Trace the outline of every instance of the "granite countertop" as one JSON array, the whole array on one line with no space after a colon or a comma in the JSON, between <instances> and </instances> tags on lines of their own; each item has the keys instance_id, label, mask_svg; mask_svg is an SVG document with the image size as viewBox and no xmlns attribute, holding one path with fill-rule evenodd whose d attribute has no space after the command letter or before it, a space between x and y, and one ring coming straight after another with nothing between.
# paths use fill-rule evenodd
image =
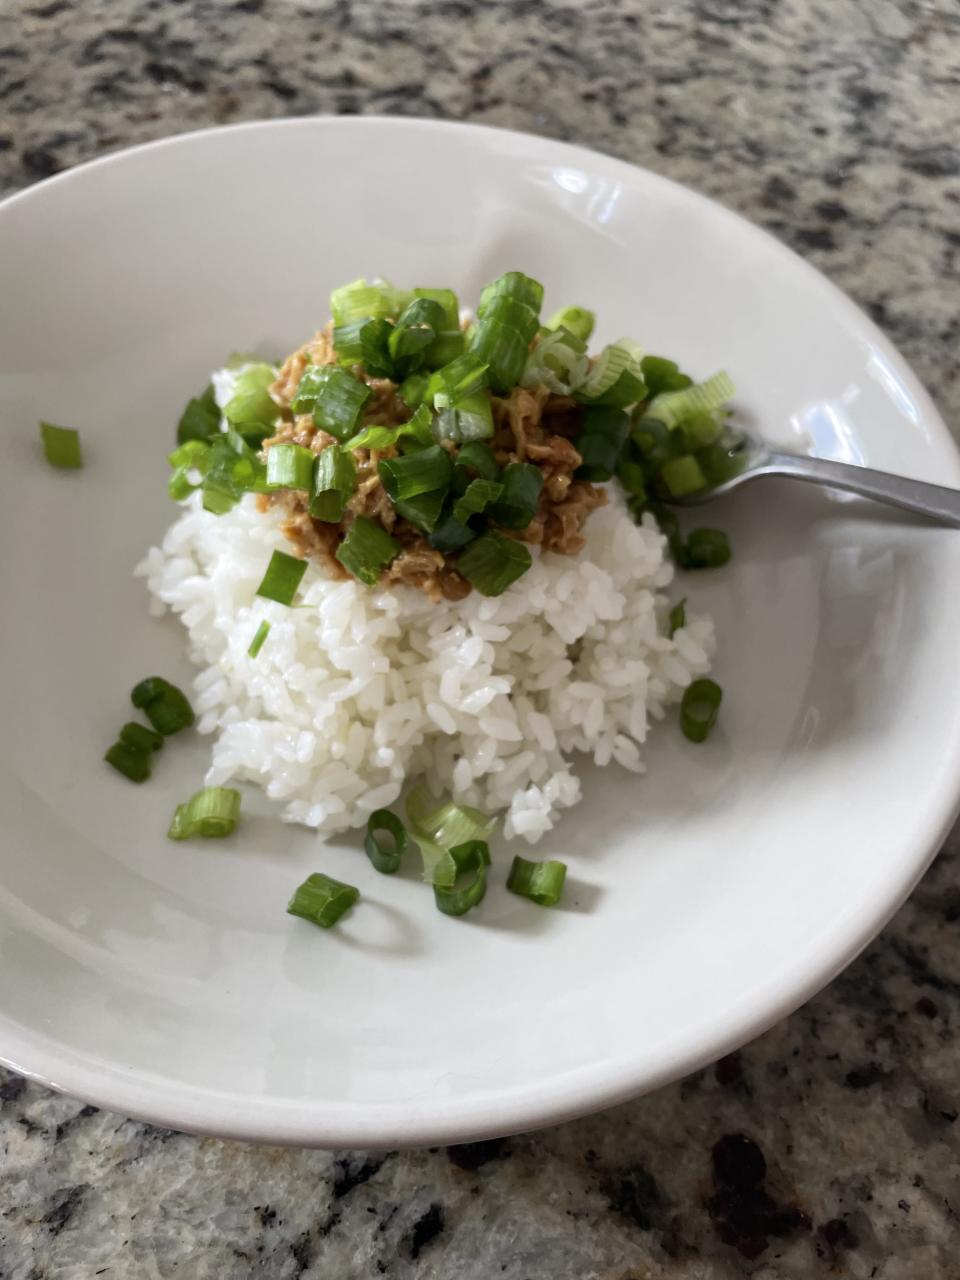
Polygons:
<instances>
[{"instance_id":1,"label":"granite countertop","mask_svg":"<svg viewBox=\"0 0 960 1280\"><path fill-rule=\"evenodd\" d=\"M0 1276L5 1280L293 1277L455 1277L459 1280L612 1280L842 1276L902 1280L960 1277L960 1087L953 1037L960 1022L960 894L956 836L883 936L827 991L752 1045L680 1083L596 1117L524 1137L463 1148L373 1155L265 1149L160 1131L52 1094L0 1072ZM11 0L0 17L0 189L8 192L116 147L212 123L313 112L412 113L488 122L579 141L637 162L708 192L783 237L859 301L903 350L959 431L960 188L960 8L951 0L486 0L105 0Z\"/></svg>"}]
</instances>

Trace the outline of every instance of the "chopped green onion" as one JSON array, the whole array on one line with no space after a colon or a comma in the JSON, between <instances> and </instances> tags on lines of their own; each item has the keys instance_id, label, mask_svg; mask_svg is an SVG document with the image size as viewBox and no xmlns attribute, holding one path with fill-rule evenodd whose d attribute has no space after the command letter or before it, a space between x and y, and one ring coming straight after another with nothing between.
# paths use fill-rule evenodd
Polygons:
<instances>
[{"instance_id":1,"label":"chopped green onion","mask_svg":"<svg viewBox=\"0 0 960 1280\"><path fill-rule=\"evenodd\" d=\"M653 397L664 391L682 390L692 385L692 379L680 371L677 363L665 358L651 355L644 356L641 362L642 373L648 388L649 395Z\"/></svg>"},{"instance_id":2,"label":"chopped green onion","mask_svg":"<svg viewBox=\"0 0 960 1280\"><path fill-rule=\"evenodd\" d=\"M492 503L496 503L501 497L504 491L504 484L484 479L477 479L470 482L463 496L458 499L453 507L454 519L466 524L471 517L483 513Z\"/></svg>"},{"instance_id":3,"label":"chopped green onion","mask_svg":"<svg viewBox=\"0 0 960 1280\"><path fill-rule=\"evenodd\" d=\"M584 411L582 427L574 443L583 461L576 475L594 482L603 482L610 479L616 470L622 449L630 429L630 417L618 407L589 405Z\"/></svg>"},{"instance_id":4,"label":"chopped green onion","mask_svg":"<svg viewBox=\"0 0 960 1280\"><path fill-rule=\"evenodd\" d=\"M418 298L411 301L399 316L389 338L388 347L396 369L395 380L399 380L422 365L426 349L432 345L442 330L445 322L444 308L438 303L428 298Z\"/></svg>"},{"instance_id":5,"label":"chopped green onion","mask_svg":"<svg viewBox=\"0 0 960 1280\"><path fill-rule=\"evenodd\" d=\"M389 345L393 327L387 320L375 318L366 318L335 328L333 335L334 350L341 365L362 364L369 376L395 379L396 370Z\"/></svg>"},{"instance_id":6,"label":"chopped green onion","mask_svg":"<svg viewBox=\"0 0 960 1280\"><path fill-rule=\"evenodd\" d=\"M663 483L672 498L678 498L698 492L707 486L706 479L695 456L691 454L685 455L665 461L660 472Z\"/></svg>"},{"instance_id":7,"label":"chopped green onion","mask_svg":"<svg viewBox=\"0 0 960 1280\"><path fill-rule=\"evenodd\" d=\"M457 494L463 494L473 478L495 481L500 471L493 453L489 446L480 441L466 443L461 446L454 460L454 469L451 484L452 491Z\"/></svg>"},{"instance_id":8,"label":"chopped green onion","mask_svg":"<svg viewBox=\"0 0 960 1280\"><path fill-rule=\"evenodd\" d=\"M148 677L137 684L131 692L131 700L134 706L143 711L156 731L164 736L168 736L192 725L195 718L189 701L180 689L160 677Z\"/></svg>"},{"instance_id":9,"label":"chopped green onion","mask_svg":"<svg viewBox=\"0 0 960 1280\"><path fill-rule=\"evenodd\" d=\"M348 502L356 489L357 475L356 464L348 449L332 443L322 450L316 457L314 465L309 512L313 518L330 523L339 523Z\"/></svg>"},{"instance_id":10,"label":"chopped green onion","mask_svg":"<svg viewBox=\"0 0 960 1280\"><path fill-rule=\"evenodd\" d=\"M648 457L667 443L669 435L668 428L661 422L645 415L635 419L630 434L631 441L644 457Z\"/></svg>"},{"instance_id":11,"label":"chopped green onion","mask_svg":"<svg viewBox=\"0 0 960 1280\"><path fill-rule=\"evenodd\" d=\"M265 574L256 592L257 595L288 606L292 603L307 568L306 560L297 558L281 551L274 551Z\"/></svg>"},{"instance_id":12,"label":"chopped green onion","mask_svg":"<svg viewBox=\"0 0 960 1280\"><path fill-rule=\"evenodd\" d=\"M664 391L653 397L646 408L646 413L662 422L669 428L679 425L687 418L697 414L713 413L722 407L737 394L735 386L727 373L721 371L705 381L680 390Z\"/></svg>"},{"instance_id":13,"label":"chopped green onion","mask_svg":"<svg viewBox=\"0 0 960 1280\"><path fill-rule=\"evenodd\" d=\"M457 552L478 536L478 531L457 519L453 513L453 505L449 499L433 530L428 537L428 542L434 549L444 552Z\"/></svg>"},{"instance_id":14,"label":"chopped green onion","mask_svg":"<svg viewBox=\"0 0 960 1280\"><path fill-rule=\"evenodd\" d=\"M510 463L501 473L499 479L503 488L502 496L487 510L488 517L501 527L518 530L526 528L536 513L544 480L543 473L539 467L526 463Z\"/></svg>"},{"instance_id":15,"label":"chopped green onion","mask_svg":"<svg viewBox=\"0 0 960 1280\"><path fill-rule=\"evenodd\" d=\"M283 488L310 491L316 455L309 449L293 443L280 443L271 446L266 453L267 472L266 477L267 485L272 488Z\"/></svg>"},{"instance_id":16,"label":"chopped green onion","mask_svg":"<svg viewBox=\"0 0 960 1280\"><path fill-rule=\"evenodd\" d=\"M722 698L722 691L719 685L709 678L701 678L692 682L683 693L680 710L680 722L683 733L690 741L699 743L704 741L715 724Z\"/></svg>"},{"instance_id":17,"label":"chopped green onion","mask_svg":"<svg viewBox=\"0 0 960 1280\"><path fill-rule=\"evenodd\" d=\"M450 848L449 855L455 869L455 878L453 887L444 887L434 883L435 905L442 913L457 917L462 916L482 901L486 891L487 867L490 862L488 847L483 840L476 839ZM472 874L472 878L461 888L455 888L457 877Z\"/></svg>"},{"instance_id":18,"label":"chopped green onion","mask_svg":"<svg viewBox=\"0 0 960 1280\"><path fill-rule=\"evenodd\" d=\"M509 299L504 299L499 305L491 304L491 316L480 319L470 335L469 351L488 365L488 383L495 392L506 393L519 383L529 354L530 338L511 324L493 314L494 309L501 312L516 304L511 304ZM528 308L523 308L533 320L534 332L536 328L536 315Z\"/></svg>"},{"instance_id":19,"label":"chopped green onion","mask_svg":"<svg viewBox=\"0 0 960 1280\"><path fill-rule=\"evenodd\" d=\"M415 372L404 379L398 389L400 397L404 400L408 407L415 410L419 408L425 396L429 380L429 375L423 372Z\"/></svg>"},{"instance_id":20,"label":"chopped green onion","mask_svg":"<svg viewBox=\"0 0 960 1280\"><path fill-rule=\"evenodd\" d=\"M427 385L426 396L437 409L453 408L482 390L488 385L486 364L472 353L467 352L432 374Z\"/></svg>"},{"instance_id":21,"label":"chopped green onion","mask_svg":"<svg viewBox=\"0 0 960 1280\"><path fill-rule=\"evenodd\" d=\"M459 305L456 293L451 290L443 288L425 288L420 287L412 289L412 298L417 299L427 299L439 305L443 313L443 320L442 327L448 330L455 330L459 328Z\"/></svg>"},{"instance_id":22,"label":"chopped green onion","mask_svg":"<svg viewBox=\"0 0 960 1280\"><path fill-rule=\"evenodd\" d=\"M403 856L408 846L408 835L402 822L390 810L378 809L371 814L368 820L365 847L366 852L375 869L385 874L393 874L398 870ZM385 845L376 833L386 831L393 840Z\"/></svg>"},{"instance_id":23,"label":"chopped green onion","mask_svg":"<svg viewBox=\"0 0 960 1280\"><path fill-rule=\"evenodd\" d=\"M521 376L521 384L528 387L543 385L556 394L568 395L580 388L590 372L590 364L585 344L568 329L562 328L552 332L547 332L529 354Z\"/></svg>"},{"instance_id":24,"label":"chopped green onion","mask_svg":"<svg viewBox=\"0 0 960 1280\"><path fill-rule=\"evenodd\" d=\"M119 735L119 742L132 749L148 752L159 750L163 745L163 735L136 722L128 722L122 728Z\"/></svg>"},{"instance_id":25,"label":"chopped green onion","mask_svg":"<svg viewBox=\"0 0 960 1280\"><path fill-rule=\"evenodd\" d=\"M167 834L169 839L182 840L196 837L211 838L220 838L228 836L234 831L239 816L241 800L239 792L231 788L217 787L206 787L196 793L185 803L177 806Z\"/></svg>"},{"instance_id":26,"label":"chopped green onion","mask_svg":"<svg viewBox=\"0 0 960 1280\"><path fill-rule=\"evenodd\" d=\"M440 410L433 422L433 437L439 441L446 439L458 444L464 444L491 438L494 433L491 401L485 392L478 392L457 402L457 406Z\"/></svg>"},{"instance_id":27,"label":"chopped green onion","mask_svg":"<svg viewBox=\"0 0 960 1280\"><path fill-rule=\"evenodd\" d=\"M361 412L373 394L371 389L345 369L334 366L311 366L303 374L291 405L294 414L308 413L312 415L316 425L342 441L354 433Z\"/></svg>"},{"instance_id":28,"label":"chopped green onion","mask_svg":"<svg viewBox=\"0 0 960 1280\"><path fill-rule=\"evenodd\" d=\"M189 400L183 411L177 426L177 442L181 445L190 440L206 441L220 429L221 413L217 404L213 385L209 384L200 395Z\"/></svg>"},{"instance_id":29,"label":"chopped green onion","mask_svg":"<svg viewBox=\"0 0 960 1280\"><path fill-rule=\"evenodd\" d=\"M721 567L731 559L731 548L726 534L719 530L701 528L691 532L677 557L679 564L686 569L701 569Z\"/></svg>"},{"instance_id":30,"label":"chopped green onion","mask_svg":"<svg viewBox=\"0 0 960 1280\"><path fill-rule=\"evenodd\" d=\"M394 446L403 446L405 441L410 441L412 446L419 448L433 444L432 428L433 414L427 405L421 405L407 422L391 427L376 425L367 426L345 443L344 448L351 450L362 448L381 451Z\"/></svg>"},{"instance_id":31,"label":"chopped green onion","mask_svg":"<svg viewBox=\"0 0 960 1280\"><path fill-rule=\"evenodd\" d=\"M61 427L48 422L40 421L39 427L44 454L48 462L53 466L60 469L81 469L83 465L79 434L76 429Z\"/></svg>"},{"instance_id":32,"label":"chopped green onion","mask_svg":"<svg viewBox=\"0 0 960 1280\"><path fill-rule=\"evenodd\" d=\"M152 770L150 752L139 747L129 745L119 740L104 754L104 760L130 780L139 783L149 779Z\"/></svg>"},{"instance_id":33,"label":"chopped green onion","mask_svg":"<svg viewBox=\"0 0 960 1280\"><path fill-rule=\"evenodd\" d=\"M354 887L321 873L314 873L296 890L287 907L287 913L308 920L324 928L332 927L360 898L359 891Z\"/></svg>"},{"instance_id":34,"label":"chopped green onion","mask_svg":"<svg viewBox=\"0 0 960 1280\"><path fill-rule=\"evenodd\" d=\"M728 428L721 431L718 439L699 450L697 456L708 483L712 486L719 485L741 473L749 463L750 458L747 440L741 435Z\"/></svg>"},{"instance_id":35,"label":"chopped green onion","mask_svg":"<svg viewBox=\"0 0 960 1280\"><path fill-rule=\"evenodd\" d=\"M531 567L532 558L528 549L523 544L491 529L479 537L463 550L457 562L457 570L484 596L499 596Z\"/></svg>"},{"instance_id":36,"label":"chopped green onion","mask_svg":"<svg viewBox=\"0 0 960 1280\"><path fill-rule=\"evenodd\" d=\"M261 650L270 630L271 624L266 620L262 620L259 625L255 634L248 648L248 656L252 658L256 658Z\"/></svg>"},{"instance_id":37,"label":"chopped green onion","mask_svg":"<svg viewBox=\"0 0 960 1280\"><path fill-rule=\"evenodd\" d=\"M270 428L279 416L279 409L269 393L269 388L276 379L277 373L273 367L264 363L258 363L242 370L236 377L233 396L224 408L224 416L235 426L254 426Z\"/></svg>"},{"instance_id":38,"label":"chopped green onion","mask_svg":"<svg viewBox=\"0 0 960 1280\"><path fill-rule=\"evenodd\" d=\"M507 272L482 289L477 309L478 319L482 317L497 298L505 296L527 305L538 315L542 305L543 287L538 281L519 272Z\"/></svg>"},{"instance_id":39,"label":"chopped green onion","mask_svg":"<svg viewBox=\"0 0 960 1280\"><path fill-rule=\"evenodd\" d=\"M409 499L394 502L396 513L427 534L431 534L434 530L442 512L447 496L447 490L440 490L416 495Z\"/></svg>"},{"instance_id":40,"label":"chopped green onion","mask_svg":"<svg viewBox=\"0 0 960 1280\"><path fill-rule=\"evenodd\" d=\"M439 445L434 445L403 456L383 459L377 464L381 482L391 500L395 503L412 498L420 494L445 491L449 488L453 466L449 453Z\"/></svg>"},{"instance_id":41,"label":"chopped green onion","mask_svg":"<svg viewBox=\"0 0 960 1280\"><path fill-rule=\"evenodd\" d=\"M406 809L411 828L410 833L420 849L423 862L423 879L442 888L453 888L457 875L457 863L451 856L451 849L474 840L485 840L494 826L494 821L476 809L451 802L436 805L424 785L416 785L406 800Z\"/></svg>"},{"instance_id":42,"label":"chopped green onion","mask_svg":"<svg viewBox=\"0 0 960 1280\"><path fill-rule=\"evenodd\" d=\"M503 294L494 298L485 310L478 327L496 322L515 330L528 345L533 339L539 328L537 311L526 303L515 298Z\"/></svg>"},{"instance_id":43,"label":"chopped green onion","mask_svg":"<svg viewBox=\"0 0 960 1280\"><path fill-rule=\"evenodd\" d=\"M559 902L563 889L567 868L563 862L556 860L539 861L526 859L518 855L513 860L507 880L507 890L530 899L539 905L550 907L554 906Z\"/></svg>"},{"instance_id":44,"label":"chopped green onion","mask_svg":"<svg viewBox=\"0 0 960 1280\"><path fill-rule=\"evenodd\" d=\"M595 323L595 314L591 311L581 307L574 306L561 309L554 313L546 322L546 328L553 330L564 328L576 336L581 342L586 343L592 335Z\"/></svg>"},{"instance_id":45,"label":"chopped green onion","mask_svg":"<svg viewBox=\"0 0 960 1280\"><path fill-rule=\"evenodd\" d=\"M646 497L646 471L642 465L634 461L630 456L621 455L616 467L616 475L626 493L631 496L642 499Z\"/></svg>"},{"instance_id":46,"label":"chopped green onion","mask_svg":"<svg viewBox=\"0 0 960 1280\"><path fill-rule=\"evenodd\" d=\"M263 492L266 488L266 467L236 431L229 431L215 437L209 447L202 483L204 509L218 515L230 510L247 491Z\"/></svg>"},{"instance_id":47,"label":"chopped green onion","mask_svg":"<svg viewBox=\"0 0 960 1280\"><path fill-rule=\"evenodd\" d=\"M451 363L465 352L466 340L464 333L458 328L440 331L433 342L424 351L424 365L430 369L436 369Z\"/></svg>"},{"instance_id":48,"label":"chopped green onion","mask_svg":"<svg viewBox=\"0 0 960 1280\"><path fill-rule=\"evenodd\" d=\"M643 379L640 349L631 339L623 338L605 348L577 392L577 397L592 404L607 405L624 408L646 398L647 390Z\"/></svg>"},{"instance_id":49,"label":"chopped green onion","mask_svg":"<svg viewBox=\"0 0 960 1280\"><path fill-rule=\"evenodd\" d=\"M336 552L336 558L354 577L370 587L376 584L383 570L402 550L401 544L394 540L379 523L366 517L359 516L353 521L345 538Z\"/></svg>"},{"instance_id":50,"label":"chopped green onion","mask_svg":"<svg viewBox=\"0 0 960 1280\"><path fill-rule=\"evenodd\" d=\"M686 624L686 614L685 610L686 598L683 598L675 605L671 609L668 616L668 634L671 639L679 629L683 628Z\"/></svg>"},{"instance_id":51,"label":"chopped green onion","mask_svg":"<svg viewBox=\"0 0 960 1280\"><path fill-rule=\"evenodd\" d=\"M385 282L368 283L365 279L360 278L332 291L330 298L330 310L336 327L364 318L391 318L397 315L403 304L403 298L400 292Z\"/></svg>"}]
</instances>

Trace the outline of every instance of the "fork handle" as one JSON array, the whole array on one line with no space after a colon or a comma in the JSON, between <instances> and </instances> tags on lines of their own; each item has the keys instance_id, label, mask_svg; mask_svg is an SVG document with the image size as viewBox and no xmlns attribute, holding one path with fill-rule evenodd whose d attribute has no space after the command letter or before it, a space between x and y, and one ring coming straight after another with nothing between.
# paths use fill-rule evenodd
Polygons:
<instances>
[{"instance_id":1,"label":"fork handle","mask_svg":"<svg viewBox=\"0 0 960 1280\"><path fill-rule=\"evenodd\" d=\"M944 525L960 528L960 490L919 481L860 466L825 459L781 453L770 451L760 469L765 473L785 476L835 488L924 515Z\"/></svg>"}]
</instances>

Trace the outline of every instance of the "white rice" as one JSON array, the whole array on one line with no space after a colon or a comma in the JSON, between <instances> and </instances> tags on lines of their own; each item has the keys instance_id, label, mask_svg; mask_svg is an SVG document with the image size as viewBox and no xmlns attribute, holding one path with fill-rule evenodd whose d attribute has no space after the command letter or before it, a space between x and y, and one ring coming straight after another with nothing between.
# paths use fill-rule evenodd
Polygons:
<instances>
[{"instance_id":1,"label":"white rice","mask_svg":"<svg viewBox=\"0 0 960 1280\"><path fill-rule=\"evenodd\" d=\"M422 777L436 794L446 793L491 813L506 811L504 833L536 842L582 794L576 770L585 757L640 773L647 730L693 679L707 671L714 644L711 620L692 616L671 640L666 636L667 587L674 571L652 518L635 525L613 487L608 505L586 521L587 547L575 558L536 550L530 571L499 598L434 603L416 589L371 590L353 581L333 582L311 563L294 607L288 608L254 596L273 549L289 549L274 515L258 513L251 495L223 517L205 513L194 494L158 548L153 548L135 571L146 579L157 614L171 607L187 627L191 658L201 669L193 684L199 731L215 736L208 785L249 779L283 804L283 817L330 834L365 824L370 811L395 804L407 782ZM264 617L272 627L257 659L247 656L249 643Z\"/></svg>"}]
</instances>

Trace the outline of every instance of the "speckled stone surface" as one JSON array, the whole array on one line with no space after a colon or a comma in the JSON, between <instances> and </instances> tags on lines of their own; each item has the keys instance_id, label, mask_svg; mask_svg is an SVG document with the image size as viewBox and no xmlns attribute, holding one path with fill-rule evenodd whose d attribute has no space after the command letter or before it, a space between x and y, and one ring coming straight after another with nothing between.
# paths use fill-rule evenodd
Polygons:
<instances>
[{"instance_id":1,"label":"speckled stone surface","mask_svg":"<svg viewBox=\"0 0 960 1280\"><path fill-rule=\"evenodd\" d=\"M527 1280L848 1276L892 1280L960 1278L960 1052L960 895L956 833L920 888L879 940L828 991L742 1052L679 1084L600 1116L530 1136L458 1150L376 1155L271 1150L176 1135L98 1112L0 1073L0 1276L5 1280L324 1278L396 1277ZM10 0L0 8L0 189L8 192L112 148L207 124L309 112L406 112L489 122L579 141L650 167L715 196L786 239L864 305L912 361L951 423L960 431L960 11L955 0L540 0L434 1L310 0Z\"/></svg>"}]
</instances>

